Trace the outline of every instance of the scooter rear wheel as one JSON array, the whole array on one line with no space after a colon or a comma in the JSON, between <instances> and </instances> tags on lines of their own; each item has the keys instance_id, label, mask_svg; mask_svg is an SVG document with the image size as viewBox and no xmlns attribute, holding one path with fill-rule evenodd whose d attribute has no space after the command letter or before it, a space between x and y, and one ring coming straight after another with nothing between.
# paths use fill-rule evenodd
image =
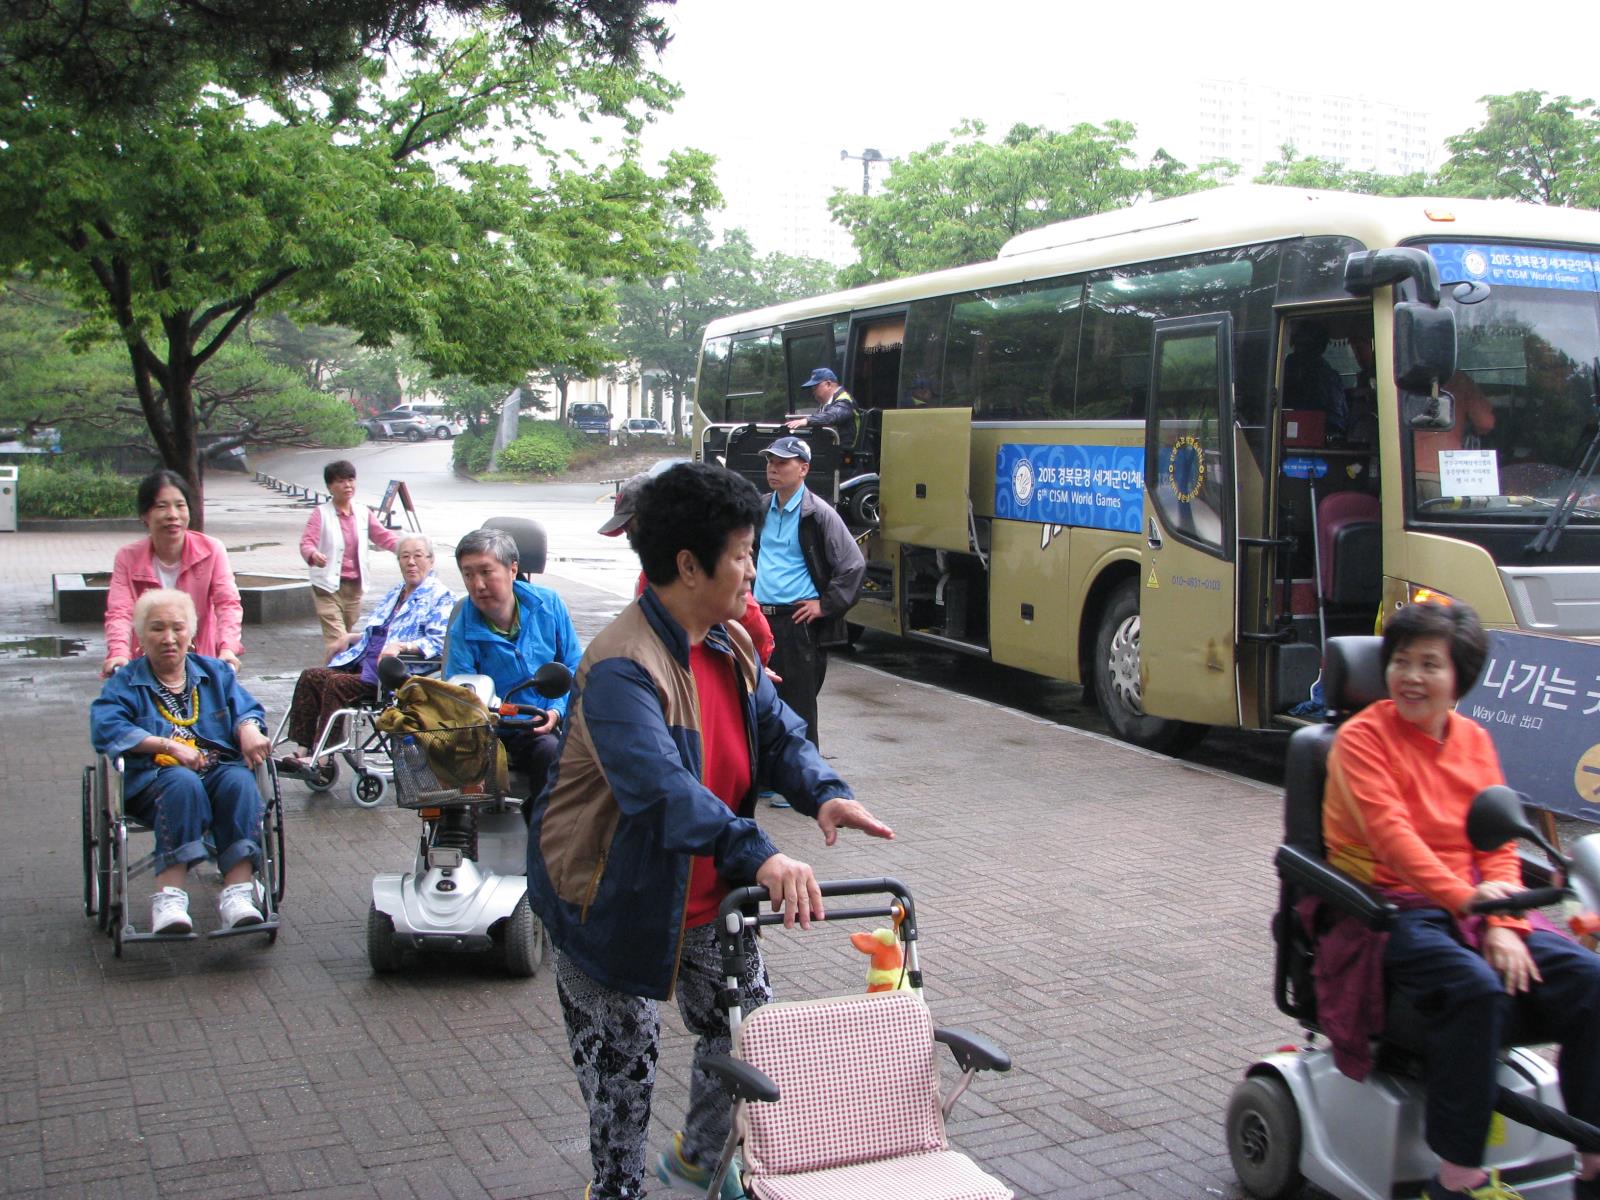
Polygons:
<instances>
[{"instance_id":1,"label":"scooter rear wheel","mask_svg":"<svg viewBox=\"0 0 1600 1200\"><path fill-rule=\"evenodd\" d=\"M1226 1115L1226 1142L1236 1176L1248 1194L1258 1200L1283 1200L1297 1192L1302 1181L1299 1166L1301 1143L1301 1121L1295 1101L1282 1081L1267 1074L1246 1078L1233 1092Z\"/></svg>"},{"instance_id":2,"label":"scooter rear wheel","mask_svg":"<svg viewBox=\"0 0 1600 1200\"><path fill-rule=\"evenodd\" d=\"M544 931L541 923L532 912L528 897L524 894L505 923L502 949L506 971L514 978L529 978L536 974L542 960L544 944Z\"/></svg>"}]
</instances>

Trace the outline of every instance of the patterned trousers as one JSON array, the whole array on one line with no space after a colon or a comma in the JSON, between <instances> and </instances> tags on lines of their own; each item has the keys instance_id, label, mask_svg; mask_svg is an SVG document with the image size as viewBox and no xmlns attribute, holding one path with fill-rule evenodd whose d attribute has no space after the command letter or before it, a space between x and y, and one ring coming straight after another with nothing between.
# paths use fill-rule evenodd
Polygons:
<instances>
[{"instance_id":1,"label":"patterned trousers","mask_svg":"<svg viewBox=\"0 0 1600 1200\"><path fill-rule=\"evenodd\" d=\"M643 1195L651 1102L658 1058L659 1002L612 990L590 979L565 956L557 954L557 989L573 1061L589 1115L591 1157L594 1174L589 1200L635 1200ZM685 1026L696 1036L688 1113L684 1123L683 1154L693 1164L709 1167L715 1163L729 1130L732 1100L718 1080L700 1065L706 1055L729 1052L731 1043L727 1014L715 1001L722 979L714 922L686 930L676 987L676 1002ZM746 933L746 970L740 982L740 1003L745 1016L772 998L765 965L751 931Z\"/></svg>"}]
</instances>

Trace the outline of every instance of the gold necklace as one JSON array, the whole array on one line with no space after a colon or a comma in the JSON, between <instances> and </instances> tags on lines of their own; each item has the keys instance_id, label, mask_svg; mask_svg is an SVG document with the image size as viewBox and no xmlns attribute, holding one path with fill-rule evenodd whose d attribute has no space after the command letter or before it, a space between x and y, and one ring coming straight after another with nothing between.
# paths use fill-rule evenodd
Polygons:
<instances>
[{"instance_id":1,"label":"gold necklace","mask_svg":"<svg viewBox=\"0 0 1600 1200\"><path fill-rule=\"evenodd\" d=\"M159 714L171 722L175 727L186 728L196 725L200 712L200 703L198 689L196 685L192 690L190 699L191 715L187 718L181 718L168 711L161 699L157 698L157 706Z\"/></svg>"}]
</instances>

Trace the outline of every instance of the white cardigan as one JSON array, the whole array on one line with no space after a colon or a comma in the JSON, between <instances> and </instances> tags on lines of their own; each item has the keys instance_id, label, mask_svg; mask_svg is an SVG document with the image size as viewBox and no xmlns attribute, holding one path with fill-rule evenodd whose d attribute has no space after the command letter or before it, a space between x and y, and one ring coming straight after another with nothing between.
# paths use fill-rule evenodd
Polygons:
<instances>
[{"instance_id":1,"label":"white cardigan","mask_svg":"<svg viewBox=\"0 0 1600 1200\"><path fill-rule=\"evenodd\" d=\"M313 586L329 593L337 592L341 582L340 575L344 550L344 542L340 517L332 503L328 502L318 506L320 521L320 532L318 550L326 560L323 566L310 565L309 578ZM369 531L372 512L369 506L357 504L352 507L357 530L358 550L357 559L360 587L365 591L369 573Z\"/></svg>"}]
</instances>

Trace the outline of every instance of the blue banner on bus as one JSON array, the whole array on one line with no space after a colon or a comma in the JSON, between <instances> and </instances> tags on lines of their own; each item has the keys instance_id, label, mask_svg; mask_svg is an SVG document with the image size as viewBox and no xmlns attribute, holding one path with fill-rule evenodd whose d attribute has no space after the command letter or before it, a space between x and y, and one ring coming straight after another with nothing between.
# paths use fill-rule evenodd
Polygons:
<instances>
[{"instance_id":1,"label":"blue banner on bus","mask_svg":"<svg viewBox=\"0 0 1600 1200\"><path fill-rule=\"evenodd\" d=\"M1444 282L1471 280L1491 284L1600 293L1600 255L1578 250L1503 244L1438 243L1428 247Z\"/></svg>"},{"instance_id":2,"label":"blue banner on bus","mask_svg":"<svg viewBox=\"0 0 1600 1200\"><path fill-rule=\"evenodd\" d=\"M1144 480L1144 452L1142 447L1093 445L1038 445L1002 443L996 458L995 517L1054 525L1077 526L1136 532L1141 528Z\"/></svg>"},{"instance_id":3,"label":"blue banner on bus","mask_svg":"<svg viewBox=\"0 0 1600 1200\"><path fill-rule=\"evenodd\" d=\"M1457 711L1486 727L1494 742L1507 782L1539 808L1592 821L1600 821L1600 645L1502 630L1489 631L1489 658L1481 679L1458 703Z\"/></svg>"}]
</instances>

